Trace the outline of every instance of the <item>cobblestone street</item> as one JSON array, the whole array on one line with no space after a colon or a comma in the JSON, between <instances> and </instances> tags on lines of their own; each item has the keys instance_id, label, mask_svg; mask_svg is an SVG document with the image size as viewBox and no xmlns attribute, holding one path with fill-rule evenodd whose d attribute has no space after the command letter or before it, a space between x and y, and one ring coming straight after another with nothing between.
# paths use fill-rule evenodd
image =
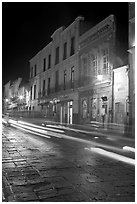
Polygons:
<instances>
[{"instance_id":1,"label":"cobblestone street","mask_svg":"<svg viewBox=\"0 0 137 204\"><path fill-rule=\"evenodd\" d=\"M98 155L96 153L85 150L86 144L80 143L74 141L57 138L53 138L51 139L39 137L10 127L3 126L2 144L3 150L2 158L3 196L3 201L10 202L27 202L31 201L38 202L56 202L60 201L64 202L68 201L70 202L81 201L85 202L87 201L91 202L96 201L104 202L105 201L116 202L123 201L121 202L135 201L135 184L134 167L127 164Z\"/></svg>"}]
</instances>

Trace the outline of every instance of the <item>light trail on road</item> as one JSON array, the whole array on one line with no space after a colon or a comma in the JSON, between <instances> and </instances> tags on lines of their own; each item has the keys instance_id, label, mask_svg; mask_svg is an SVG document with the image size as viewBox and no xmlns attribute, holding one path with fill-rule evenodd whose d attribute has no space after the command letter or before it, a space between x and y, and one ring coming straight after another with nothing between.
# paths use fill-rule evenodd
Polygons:
<instances>
[{"instance_id":1,"label":"light trail on road","mask_svg":"<svg viewBox=\"0 0 137 204\"><path fill-rule=\"evenodd\" d=\"M85 150L91 150L97 153L108 157L111 158L128 163L129 164L135 165L135 160L127 157L125 157L121 155L111 152L102 149L100 148L105 148L111 150L109 151L114 151L123 152L124 150L113 146L102 144L92 141L86 140L88 139L83 139L76 137L70 136L65 134L55 133L56 130L54 128L54 131L52 132L50 127L50 131L37 128L37 127L41 127L36 125L36 126L32 124L31 123L30 127L28 122L26 126L24 122L23 121L24 125L20 124L22 121L19 124L17 121L11 120L10 121L10 122L12 126L20 129L30 133L44 137L51 138L51 137L55 137L60 138L67 139L79 142L84 143L88 145L92 145L92 148L88 149L90 148L85 147ZM34 127L31 127L32 126Z\"/></svg>"},{"instance_id":2,"label":"light trail on road","mask_svg":"<svg viewBox=\"0 0 137 204\"><path fill-rule=\"evenodd\" d=\"M98 154L109 157L110 158L124 162L132 165L135 165L135 160L124 156L122 155L121 155L111 152L101 149L101 148L92 147L90 148L86 148L84 149L89 150Z\"/></svg>"},{"instance_id":3,"label":"light trail on road","mask_svg":"<svg viewBox=\"0 0 137 204\"><path fill-rule=\"evenodd\" d=\"M12 126L20 129L27 132L37 135L48 138L52 138L49 136L47 136L43 134L41 134L37 132L32 131L18 126L13 124L11 124Z\"/></svg>"},{"instance_id":4,"label":"light trail on road","mask_svg":"<svg viewBox=\"0 0 137 204\"><path fill-rule=\"evenodd\" d=\"M51 131L55 132L64 133L64 131L62 130L56 130L52 128L42 127L38 125L34 125L34 124L21 121L18 121L17 123L25 125L34 127L40 129Z\"/></svg>"}]
</instances>

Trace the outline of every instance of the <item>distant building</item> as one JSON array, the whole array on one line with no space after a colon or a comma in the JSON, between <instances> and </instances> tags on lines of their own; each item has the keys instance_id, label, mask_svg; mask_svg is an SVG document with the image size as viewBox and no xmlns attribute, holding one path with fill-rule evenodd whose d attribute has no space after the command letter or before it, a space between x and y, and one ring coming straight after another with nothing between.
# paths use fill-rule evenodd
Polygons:
<instances>
[{"instance_id":1,"label":"distant building","mask_svg":"<svg viewBox=\"0 0 137 204\"><path fill-rule=\"evenodd\" d=\"M4 98L6 110L4 111L8 111L13 112L15 110L17 110L18 96L18 92L19 86L22 80L22 78L19 78L17 79L13 82L11 82L13 83L9 82L3 87L5 87L4 94Z\"/></svg>"},{"instance_id":2,"label":"distant building","mask_svg":"<svg viewBox=\"0 0 137 204\"><path fill-rule=\"evenodd\" d=\"M30 87L29 83L23 80L20 85L18 91L18 112L27 112L29 110L30 94Z\"/></svg>"},{"instance_id":3,"label":"distant building","mask_svg":"<svg viewBox=\"0 0 137 204\"><path fill-rule=\"evenodd\" d=\"M131 132L133 137L135 136L135 2L130 2L129 5L129 46L128 50L129 54L129 118L130 124L129 122L130 129L129 131Z\"/></svg>"},{"instance_id":4,"label":"distant building","mask_svg":"<svg viewBox=\"0 0 137 204\"><path fill-rule=\"evenodd\" d=\"M25 81L21 79L23 78L19 78L12 82L8 82L4 87L4 112L10 112L10 114L17 115L21 114L19 113L22 112L28 112L29 108L30 96L30 87L28 82L23 82Z\"/></svg>"}]
</instances>

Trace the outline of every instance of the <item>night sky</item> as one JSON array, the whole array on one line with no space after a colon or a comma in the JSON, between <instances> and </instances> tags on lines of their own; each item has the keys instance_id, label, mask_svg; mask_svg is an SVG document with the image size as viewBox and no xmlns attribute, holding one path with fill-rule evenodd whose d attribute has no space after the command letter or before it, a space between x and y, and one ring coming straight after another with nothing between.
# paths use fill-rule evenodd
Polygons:
<instances>
[{"instance_id":1,"label":"night sky","mask_svg":"<svg viewBox=\"0 0 137 204\"><path fill-rule=\"evenodd\" d=\"M74 21L77 16L84 16L86 21L90 21L93 25L95 25L111 14L113 14L116 16L117 26L117 42L119 46L127 49L128 29L128 2L106 2L108 3L102 2L103 3L97 2L43 2L39 3L35 2L29 2L31 3L24 2L20 3L16 2L3 2L2 5L2 83L3 85L9 81L12 81L21 76L24 79L29 79L29 60L43 48L51 41L51 36L55 30L62 26L66 27Z\"/></svg>"}]
</instances>

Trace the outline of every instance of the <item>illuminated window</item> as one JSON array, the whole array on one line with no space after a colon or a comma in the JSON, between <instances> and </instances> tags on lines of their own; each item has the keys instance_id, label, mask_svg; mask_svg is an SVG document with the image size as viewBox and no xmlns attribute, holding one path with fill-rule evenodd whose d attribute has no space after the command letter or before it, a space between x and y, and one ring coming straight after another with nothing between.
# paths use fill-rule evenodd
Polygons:
<instances>
[{"instance_id":1,"label":"illuminated window","mask_svg":"<svg viewBox=\"0 0 137 204\"><path fill-rule=\"evenodd\" d=\"M83 118L87 118L87 99L83 99L82 102L82 116Z\"/></svg>"},{"instance_id":2,"label":"illuminated window","mask_svg":"<svg viewBox=\"0 0 137 204\"><path fill-rule=\"evenodd\" d=\"M108 74L109 72L109 55L108 48L105 48L103 51L103 72L104 74Z\"/></svg>"},{"instance_id":3,"label":"illuminated window","mask_svg":"<svg viewBox=\"0 0 137 204\"><path fill-rule=\"evenodd\" d=\"M87 57L82 57L82 74L81 72L82 76L87 76L87 61L88 63Z\"/></svg>"},{"instance_id":4,"label":"illuminated window","mask_svg":"<svg viewBox=\"0 0 137 204\"><path fill-rule=\"evenodd\" d=\"M97 99L95 98L91 98L91 116L92 118L96 118L97 116Z\"/></svg>"},{"instance_id":5,"label":"illuminated window","mask_svg":"<svg viewBox=\"0 0 137 204\"><path fill-rule=\"evenodd\" d=\"M92 66L94 75L97 75L98 73L98 60L97 55L92 55Z\"/></svg>"}]
</instances>

